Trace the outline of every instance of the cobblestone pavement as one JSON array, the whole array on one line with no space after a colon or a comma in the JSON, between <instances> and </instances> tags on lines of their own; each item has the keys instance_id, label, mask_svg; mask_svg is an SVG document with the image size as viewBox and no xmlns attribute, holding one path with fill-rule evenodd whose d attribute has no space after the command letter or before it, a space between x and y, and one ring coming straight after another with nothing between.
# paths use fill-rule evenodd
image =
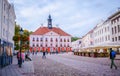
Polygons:
<instances>
[{"instance_id":1,"label":"cobblestone pavement","mask_svg":"<svg viewBox=\"0 0 120 76\"><path fill-rule=\"evenodd\" d=\"M58 62L66 65L70 67L72 67L78 70L91 74L93 76L120 76L120 68L119 66L117 70L113 69L110 69L110 66L105 64L104 62L105 65L101 65L101 64L102 63L98 63L104 61L101 59L103 58L99 58L99 62L97 63L96 64L96 60L94 63L95 58L92 58L91 57L91 61L93 59L93 61L91 62L88 57L84 57L82 58L83 60L77 60L78 56L76 56L68 54L62 54L58 55L48 55L48 58ZM83 61L84 59L86 61ZM80 56L79 58L81 58ZM110 61L109 62L110 64ZM120 61L119 62L120 64Z\"/></svg>"},{"instance_id":2,"label":"cobblestone pavement","mask_svg":"<svg viewBox=\"0 0 120 76\"><path fill-rule=\"evenodd\" d=\"M40 53L38 56L34 56L33 58L34 62L35 72L36 73L35 76L120 76L120 66L116 65L118 66L118 68L116 71L113 67L113 69L110 69L110 59L108 58L91 58L87 57L75 56L74 55L65 53L66 54L61 54L47 55L47 58L46 59L42 59ZM120 60L115 60L116 63L119 64L120 64ZM120 56L117 56L117 59L119 59L120 57Z\"/></svg>"},{"instance_id":3,"label":"cobblestone pavement","mask_svg":"<svg viewBox=\"0 0 120 76\"><path fill-rule=\"evenodd\" d=\"M103 58L95 58L91 57L77 56L72 54L74 53L65 53L63 54L57 54L60 56L65 58L74 59L75 60L88 62L93 63L104 65L106 65L110 66L111 62L110 64L110 61L109 57ZM120 55L116 55L115 61L114 61L117 66L120 67Z\"/></svg>"},{"instance_id":4,"label":"cobblestone pavement","mask_svg":"<svg viewBox=\"0 0 120 76\"><path fill-rule=\"evenodd\" d=\"M65 65L52 60L47 58L46 59L42 59L41 56L33 56L34 67L35 71L35 76L93 76L89 74L81 71L73 68Z\"/></svg>"}]
</instances>

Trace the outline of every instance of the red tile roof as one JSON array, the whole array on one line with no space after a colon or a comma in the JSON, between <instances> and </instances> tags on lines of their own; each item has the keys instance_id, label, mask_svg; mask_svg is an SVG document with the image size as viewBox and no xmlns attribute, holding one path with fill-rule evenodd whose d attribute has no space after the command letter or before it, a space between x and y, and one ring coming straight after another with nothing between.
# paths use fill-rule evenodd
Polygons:
<instances>
[{"instance_id":1,"label":"red tile roof","mask_svg":"<svg viewBox=\"0 0 120 76\"><path fill-rule=\"evenodd\" d=\"M61 29L56 27L52 27L52 29L50 29L47 27L42 27L38 28L34 33L33 31L32 35L44 35L44 34L49 32L52 31L60 35L61 36L71 36L71 35L65 32Z\"/></svg>"}]
</instances>

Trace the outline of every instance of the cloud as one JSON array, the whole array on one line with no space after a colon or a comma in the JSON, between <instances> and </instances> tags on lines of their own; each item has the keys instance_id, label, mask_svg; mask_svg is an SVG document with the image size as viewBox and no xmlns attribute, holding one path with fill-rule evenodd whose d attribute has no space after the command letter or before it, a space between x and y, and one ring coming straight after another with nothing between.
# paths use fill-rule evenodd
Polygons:
<instances>
[{"instance_id":1,"label":"cloud","mask_svg":"<svg viewBox=\"0 0 120 76\"><path fill-rule=\"evenodd\" d=\"M8 0L13 3L14 3L15 7L16 14L17 18L17 23L21 25L24 28L29 30L34 31L40 26L42 22L46 27L47 25L47 19L49 14L53 15L52 16L53 21L53 25L54 27L57 23L58 24L60 28L74 36L81 36L88 32L90 30L96 25L99 20L107 18L112 13L108 14L111 10L112 10L119 6L120 1L117 0L112 2L113 1L105 0L104 1L98 0Z\"/></svg>"}]
</instances>

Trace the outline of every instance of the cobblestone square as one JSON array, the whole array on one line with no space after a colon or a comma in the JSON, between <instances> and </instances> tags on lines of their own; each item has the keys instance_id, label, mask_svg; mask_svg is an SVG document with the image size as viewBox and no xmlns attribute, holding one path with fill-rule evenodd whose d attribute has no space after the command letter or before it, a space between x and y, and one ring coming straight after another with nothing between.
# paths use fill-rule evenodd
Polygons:
<instances>
[{"instance_id":1,"label":"cobblestone square","mask_svg":"<svg viewBox=\"0 0 120 76\"><path fill-rule=\"evenodd\" d=\"M110 59L108 58L91 58L87 57L73 56L75 55L64 53L66 54L58 54L50 55L48 54L46 59L42 59L41 54L37 55L34 55L33 58L34 68L35 72L35 76L120 76L120 63L119 65L120 61L118 60L114 62L117 64L118 68L116 71L113 67L113 69L110 69ZM118 59L120 56L117 56Z\"/></svg>"}]
</instances>

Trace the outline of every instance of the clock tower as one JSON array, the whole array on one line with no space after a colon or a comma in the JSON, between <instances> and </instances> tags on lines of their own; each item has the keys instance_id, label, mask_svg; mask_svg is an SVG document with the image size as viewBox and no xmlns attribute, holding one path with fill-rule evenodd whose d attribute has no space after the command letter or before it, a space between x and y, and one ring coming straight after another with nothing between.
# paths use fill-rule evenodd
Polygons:
<instances>
[{"instance_id":1,"label":"clock tower","mask_svg":"<svg viewBox=\"0 0 120 76\"><path fill-rule=\"evenodd\" d=\"M49 15L48 20L48 28L51 29L52 29L52 22L51 15Z\"/></svg>"}]
</instances>

